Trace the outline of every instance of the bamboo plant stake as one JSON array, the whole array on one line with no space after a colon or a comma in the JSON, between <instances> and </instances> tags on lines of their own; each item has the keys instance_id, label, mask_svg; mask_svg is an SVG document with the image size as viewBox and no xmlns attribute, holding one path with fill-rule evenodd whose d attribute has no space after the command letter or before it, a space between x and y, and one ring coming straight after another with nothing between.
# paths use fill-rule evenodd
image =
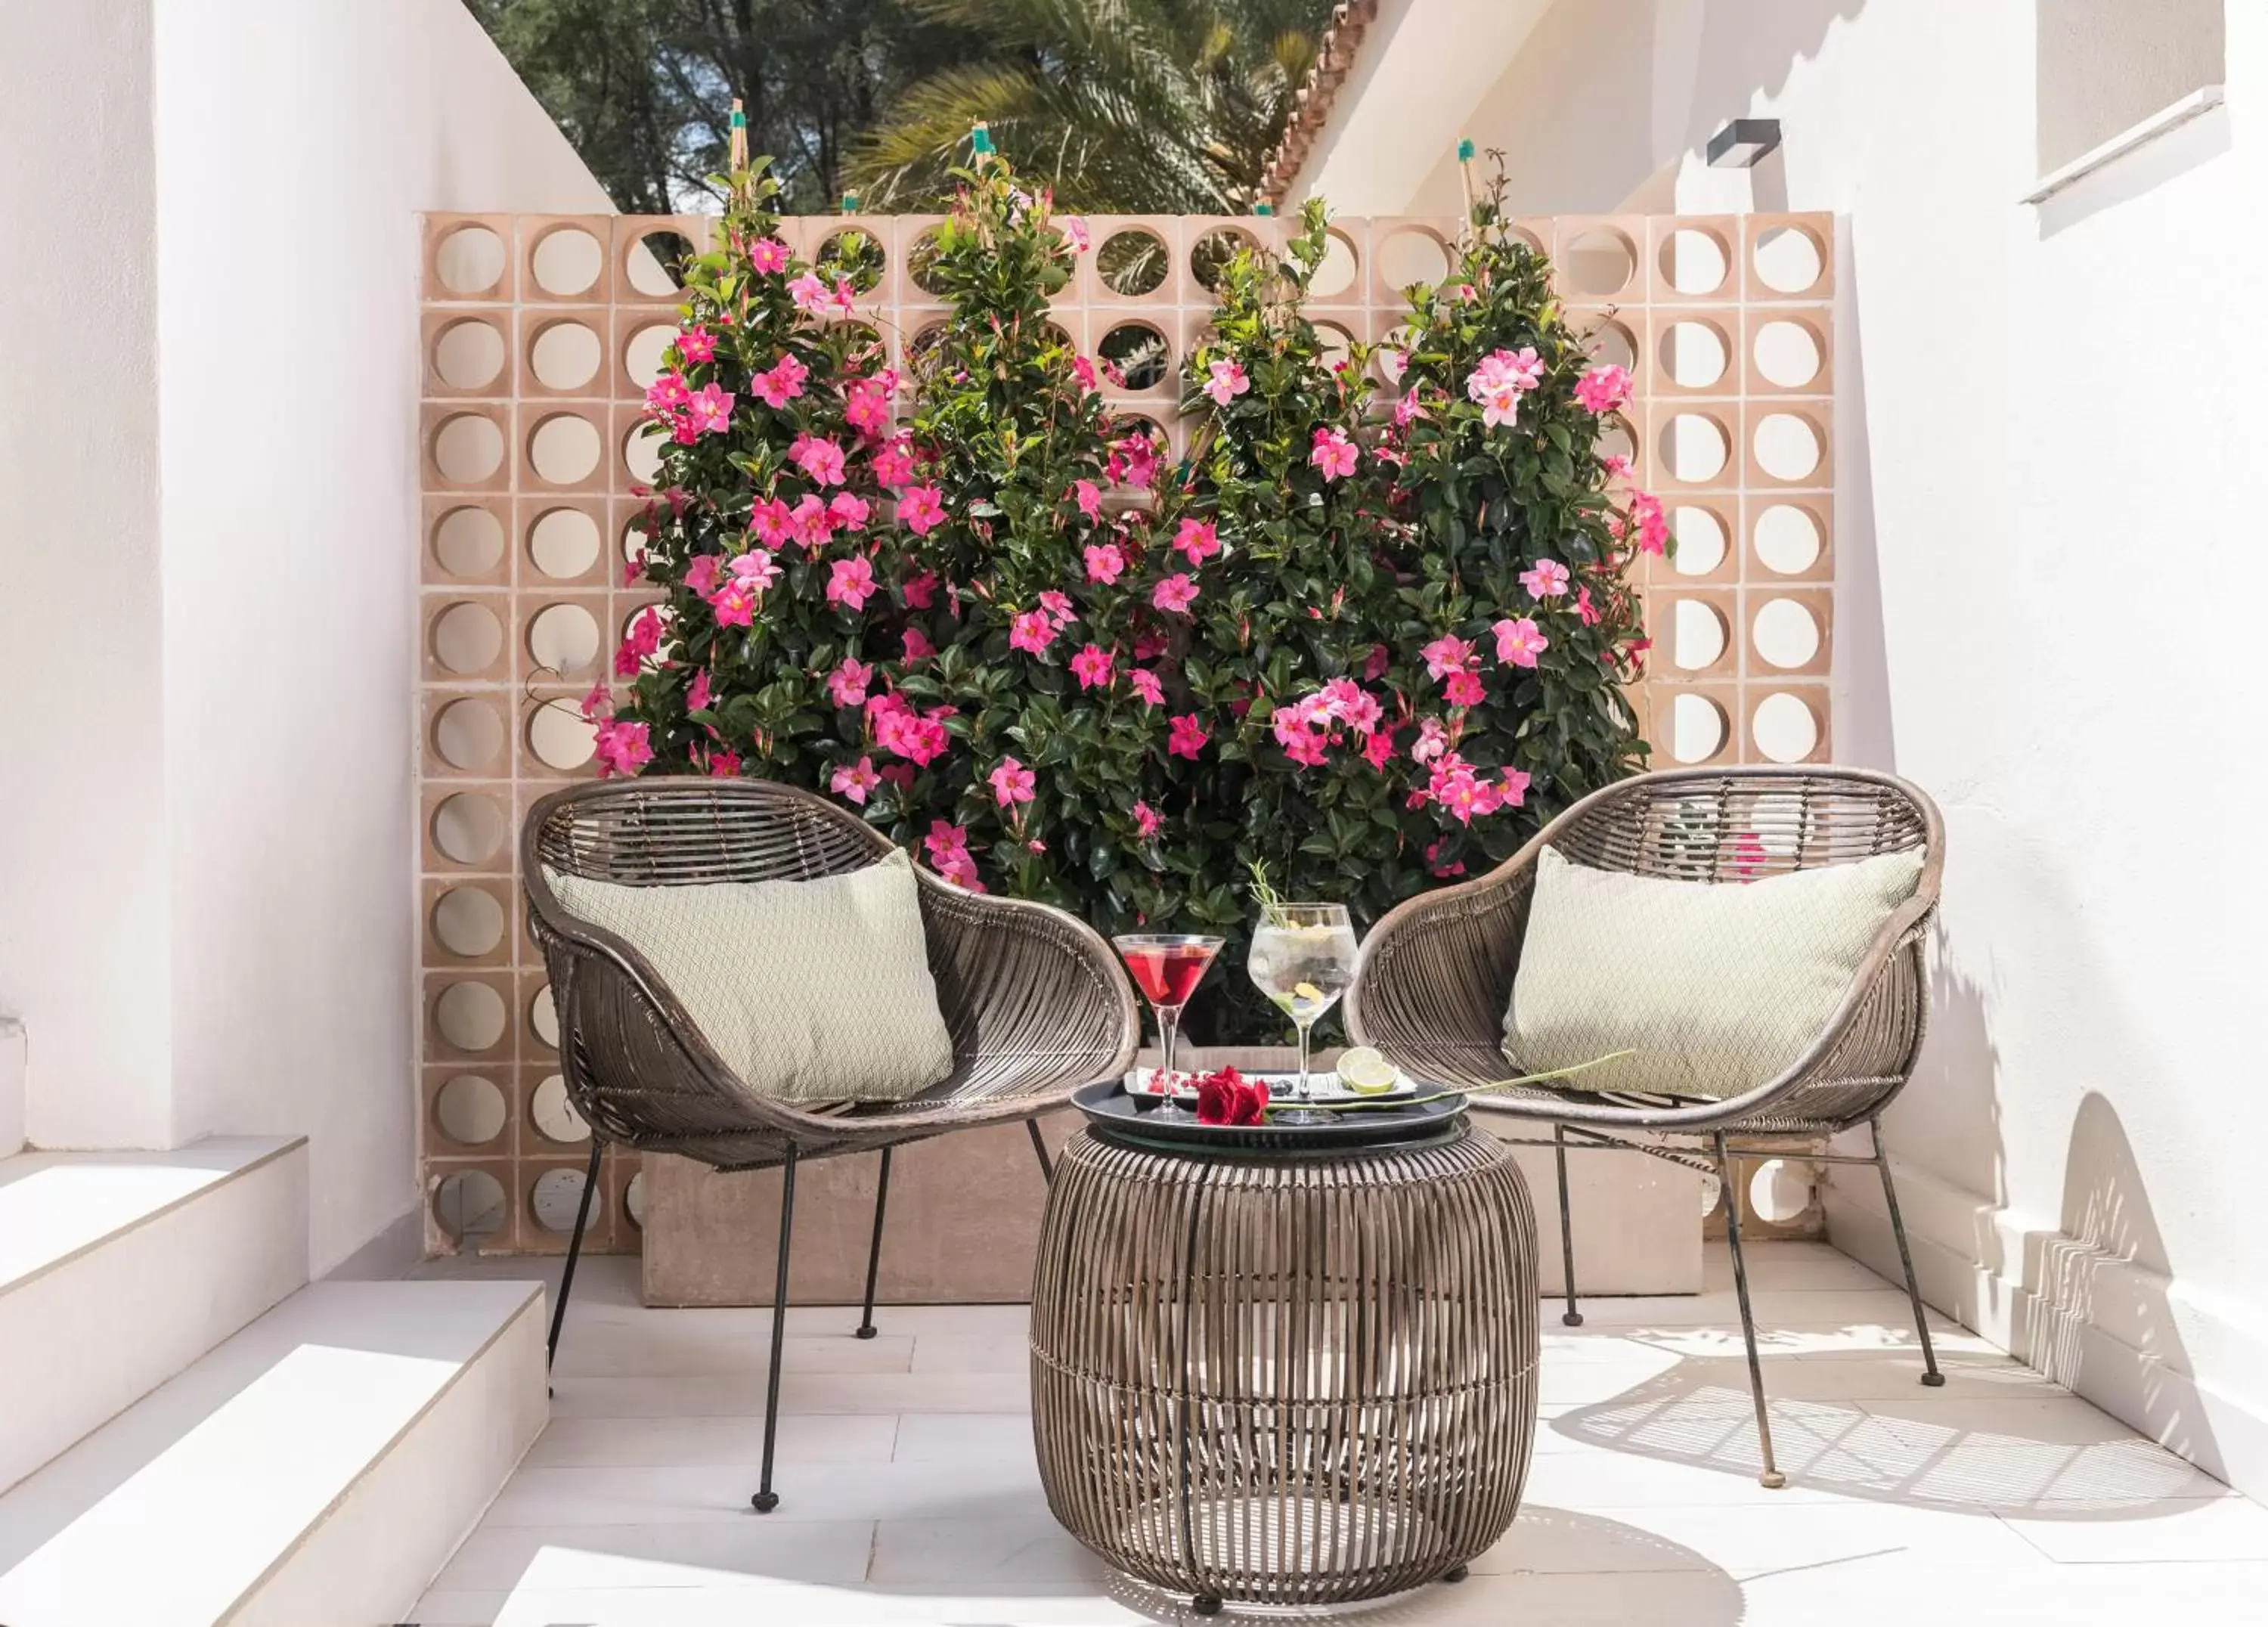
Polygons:
<instances>
[{"instance_id":1,"label":"bamboo plant stake","mask_svg":"<svg viewBox=\"0 0 2268 1627\"><path fill-rule=\"evenodd\" d=\"M1469 243L1475 225L1476 195L1471 169L1476 152L1476 144L1470 137L1463 137L1459 140L1455 150L1464 203L1463 222L1460 235L1460 243Z\"/></svg>"}]
</instances>

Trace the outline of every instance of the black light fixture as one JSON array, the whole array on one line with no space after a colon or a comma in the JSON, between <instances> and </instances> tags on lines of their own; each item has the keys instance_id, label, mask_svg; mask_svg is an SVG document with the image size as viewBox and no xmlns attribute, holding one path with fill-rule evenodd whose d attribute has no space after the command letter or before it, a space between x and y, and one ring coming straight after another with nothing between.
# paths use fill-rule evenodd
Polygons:
<instances>
[{"instance_id":1,"label":"black light fixture","mask_svg":"<svg viewBox=\"0 0 2268 1627\"><path fill-rule=\"evenodd\" d=\"M1781 144L1780 122L1777 119L1742 118L1727 122L1711 139L1706 149L1706 161L1710 167L1734 168L1752 167Z\"/></svg>"}]
</instances>

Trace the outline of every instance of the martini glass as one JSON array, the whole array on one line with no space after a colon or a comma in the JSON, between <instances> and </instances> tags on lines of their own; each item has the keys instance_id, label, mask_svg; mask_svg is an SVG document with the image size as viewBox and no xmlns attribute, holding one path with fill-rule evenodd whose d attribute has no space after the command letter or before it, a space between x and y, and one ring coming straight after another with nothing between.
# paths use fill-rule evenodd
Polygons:
<instances>
[{"instance_id":1,"label":"martini glass","mask_svg":"<svg viewBox=\"0 0 2268 1627\"><path fill-rule=\"evenodd\" d=\"M1178 1024L1182 1010L1204 976L1211 962L1226 942L1222 938L1189 935L1144 934L1118 936L1112 939L1137 984L1156 1013L1161 1035L1162 1066L1152 1082L1166 1087L1155 1113L1160 1117L1186 1120L1194 1116L1175 1104L1171 1094Z\"/></svg>"},{"instance_id":2,"label":"martini glass","mask_svg":"<svg viewBox=\"0 0 2268 1627\"><path fill-rule=\"evenodd\" d=\"M1310 1035L1313 1024L1335 1005L1352 978L1358 946L1347 909L1339 904L1283 903L1271 908L1255 929L1247 968L1256 987L1293 1020L1299 1036L1300 1073L1292 1108L1271 1112L1272 1122L1292 1125L1329 1123L1333 1115L1310 1108Z\"/></svg>"}]
</instances>

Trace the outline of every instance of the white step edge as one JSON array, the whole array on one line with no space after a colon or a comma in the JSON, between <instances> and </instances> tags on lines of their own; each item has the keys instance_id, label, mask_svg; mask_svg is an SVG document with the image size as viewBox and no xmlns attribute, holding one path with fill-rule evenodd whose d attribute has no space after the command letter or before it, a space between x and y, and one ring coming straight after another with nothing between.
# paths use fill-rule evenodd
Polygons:
<instances>
[{"instance_id":1,"label":"white step edge","mask_svg":"<svg viewBox=\"0 0 2268 1627\"><path fill-rule=\"evenodd\" d=\"M307 1283L307 1160L305 1138L217 1137L169 1152L28 1153L0 1160L0 1491L13 1485Z\"/></svg>"},{"instance_id":2,"label":"white step edge","mask_svg":"<svg viewBox=\"0 0 2268 1627\"><path fill-rule=\"evenodd\" d=\"M5 1497L0 1497L0 1620L13 1627L303 1627L402 1621L547 1423L541 1285L518 1282L323 1283L302 1290Z\"/></svg>"}]
</instances>

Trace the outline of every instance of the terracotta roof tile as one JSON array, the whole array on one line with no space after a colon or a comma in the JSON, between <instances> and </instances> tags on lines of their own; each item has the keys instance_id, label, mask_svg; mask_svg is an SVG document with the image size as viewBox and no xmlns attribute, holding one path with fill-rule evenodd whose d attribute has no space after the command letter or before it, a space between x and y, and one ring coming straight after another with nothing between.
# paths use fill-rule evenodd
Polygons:
<instances>
[{"instance_id":1,"label":"terracotta roof tile","mask_svg":"<svg viewBox=\"0 0 2268 1627\"><path fill-rule=\"evenodd\" d=\"M1262 190L1270 202L1282 204L1284 193L1300 173L1314 140L1329 121L1339 88L1348 76L1364 39L1378 11L1378 0L1342 0L1335 8L1307 77L1294 96L1293 106L1282 141L1270 155L1262 178Z\"/></svg>"}]
</instances>

